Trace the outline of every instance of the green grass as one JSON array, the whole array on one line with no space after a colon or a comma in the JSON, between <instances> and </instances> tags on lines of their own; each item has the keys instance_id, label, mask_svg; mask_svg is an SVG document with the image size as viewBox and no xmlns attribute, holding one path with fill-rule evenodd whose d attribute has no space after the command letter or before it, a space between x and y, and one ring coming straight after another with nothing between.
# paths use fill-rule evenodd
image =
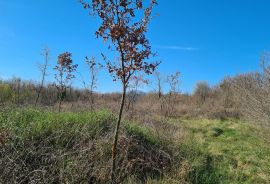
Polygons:
<instances>
[{"instance_id":1,"label":"green grass","mask_svg":"<svg viewBox=\"0 0 270 184\"><path fill-rule=\"evenodd\" d=\"M8 135L5 141L5 146L0 144L0 183L15 183L20 182L27 183L35 181L34 183L87 183L89 178L95 175L95 168L100 171L104 169L110 157L111 144L107 141L106 135L110 132L115 121L115 117L105 111L96 112L72 113L58 113L41 111L33 109L6 109L0 111L0 134L4 133Z\"/></svg>"},{"instance_id":2,"label":"green grass","mask_svg":"<svg viewBox=\"0 0 270 184\"><path fill-rule=\"evenodd\" d=\"M64 132L68 132L72 134L79 133L83 130L87 132L87 136L94 137L98 135L104 129L108 128L109 123L113 123L113 117L109 112L103 111L92 113L87 112L79 113L63 113L45 112L33 109L17 109L15 110L6 110L1 112L0 117L0 125L2 129L5 129L21 138L29 137L42 134L45 132L55 132L59 130Z\"/></svg>"},{"instance_id":3,"label":"green grass","mask_svg":"<svg viewBox=\"0 0 270 184\"><path fill-rule=\"evenodd\" d=\"M269 135L260 135L261 129L238 120L228 120L224 121L218 120L205 120L172 120L172 123L182 127L189 132L187 142L179 147L185 153L189 153L186 157L192 166L193 172L191 175L193 183L233 183L237 184L242 183L270 183L270 147L269 142L264 141L264 137Z\"/></svg>"},{"instance_id":4,"label":"green grass","mask_svg":"<svg viewBox=\"0 0 270 184\"><path fill-rule=\"evenodd\" d=\"M168 140L164 137L163 136L161 137L156 134L155 133L153 130L146 126L142 124L139 124L135 122L125 122L124 125L125 131L126 131L128 135L135 136L136 136L136 138L153 145L162 145L166 144Z\"/></svg>"},{"instance_id":5,"label":"green grass","mask_svg":"<svg viewBox=\"0 0 270 184\"><path fill-rule=\"evenodd\" d=\"M270 145L264 138L268 136L260 127L248 124L239 120L211 120L203 119L199 120L189 119L159 119L150 126L144 123L134 122L125 122L120 136L125 136L119 146L120 152L127 153L127 163L133 162L138 154L139 164L149 161L150 166L159 167L160 159L170 153L171 162L163 172L162 176L149 178L148 183L182 183L213 184L224 183L228 184L251 183L270 183ZM89 178L94 177L100 181L106 181L108 177L111 151L111 140L116 119L112 114L106 111L74 113L70 112L62 113L49 112L32 109L1 109L0 114L0 134L7 133L7 137L4 146L0 144L0 183L29 182L34 178L36 182L57 183L87 183ZM136 178L134 174L126 179L128 183L135 183L131 178ZM142 147L146 152L139 152ZM130 140L132 146L127 145ZM157 161L151 164L152 159ZM142 165L137 165L140 170ZM41 170L46 173L36 172ZM142 177L148 173L142 173Z\"/></svg>"}]
</instances>

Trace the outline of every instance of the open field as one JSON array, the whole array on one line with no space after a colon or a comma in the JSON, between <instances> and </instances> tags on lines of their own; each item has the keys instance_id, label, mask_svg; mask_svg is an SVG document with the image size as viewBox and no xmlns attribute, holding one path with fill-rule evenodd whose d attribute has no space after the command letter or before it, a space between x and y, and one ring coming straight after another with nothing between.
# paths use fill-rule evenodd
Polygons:
<instances>
[{"instance_id":1,"label":"open field","mask_svg":"<svg viewBox=\"0 0 270 184\"><path fill-rule=\"evenodd\" d=\"M166 118L156 117L148 122L124 122L120 139L118 151L120 155L117 161L121 167L117 171L119 175L118 182L127 183L229 183L270 183L270 149L268 136L259 128L239 120L221 120ZM105 183L109 181L112 133L116 118L112 114L106 111L74 113L70 112L56 113L26 108L24 109L7 109L1 110L0 121L0 143L1 148L0 155L0 183Z\"/></svg>"}]
</instances>

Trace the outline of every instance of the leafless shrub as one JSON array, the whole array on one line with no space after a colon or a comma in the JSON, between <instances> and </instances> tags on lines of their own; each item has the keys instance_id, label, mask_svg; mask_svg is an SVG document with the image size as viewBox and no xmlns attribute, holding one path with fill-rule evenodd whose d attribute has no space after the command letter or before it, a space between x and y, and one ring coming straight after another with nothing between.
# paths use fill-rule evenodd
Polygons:
<instances>
[{"instance_id":1,"label":"leafless shrub","mask_svg":"<svg viewBox=\"0 0 270 184\"><path fill-rule=\"evenodd\" d=\"M129 112L130 117L131 119L134 115L134 108L135 104L138 100L140 95L138 89L139 91L139 87L143 86L144 84L148 84L149 82L148 80L144 79L145 78L141 75L137 76L135 76L130 79L130 82L128 86L127 100L126 111Z\"/></svg>"},{"instance_id":2,"label":"leafless shrub","mask_svg":"<svg viewBox=\"0 0 270 184\"><path fill-rule=\"evenodd\" d=\"M270 116L270 64L269 66L270 57L269 53L263 53L261 60L261 68L262 70L258 72L239 75L229 80L230 95L229 102L227 98L226 106L232 106L237 107L241 113L243 117L252 122L260 123L264 126L268 126L269 128Z\"/></svg>"},{"instance_id":3,"label":"leafless shrub","mask_svg":"<svg viewBox=\"0 0 270 184\"><path fill-rule=\"evenodd\" d=\"M234 88L236 93L235 94L238 99L240 99L239 101L240 105L240 109L244 117L252 121L252 122L261 123L264 125L269 126L270 114L269 107L270 109L270 101L269 90L270 88L268 80L266 76L259 73L251 73L249 74L241 75L235 78L234 79Z\"/></svg>"},{"instance_id":4,"label":"leafless shrub","mask_svg":"<svg viewBox=\"0 0 270 184\"><path fill-rule=\"evenodd\" d=\"M97 87L97 79L98 69L101 67L97 67L97 63L95 59L95 58L88 59L88 57L86 57L86 64L88 65L89 69L90 80L89 91L90 92L89 97L90 105L92 112L94 109L94 91Z\"/></svg>"},{"instance_id":5,"label":"leafless shrub","mask_svg":"<svg viewBox=\"0 0 270 184\"><path fill-rule=\"evenodd\" d=\"M176 72L175 74L172 74L168 76L166 81L169 85L169 92L167 95L163 96L161 101L162 103L162 108L160 108L164 111L164 115L167 116L176 116L176 106L178 102L179 92L179 88L180 82L179 77L180 79L180 72Z\"/></svg>"},{"instance_id":6,"label":"leafless shrub","mask_svg":"<svg viewBox=\"0 0 270 184\"><path fill-rule=\"evenodd\" d=\"M172 159L170 155L167 151L162 149L160 146L147 143L142 138L134 136L128 135L120 138L119 145L121 145L121 154L117 164L121 166L116 171L118 174L118 179L117 179L119 183L123 182L126 178L133 175L136 176L135 180L140 183L146 181L148 177L155 177L162 176L166 172L168 172L170 168L172 163Z\"/></svg>"}]
</instances>

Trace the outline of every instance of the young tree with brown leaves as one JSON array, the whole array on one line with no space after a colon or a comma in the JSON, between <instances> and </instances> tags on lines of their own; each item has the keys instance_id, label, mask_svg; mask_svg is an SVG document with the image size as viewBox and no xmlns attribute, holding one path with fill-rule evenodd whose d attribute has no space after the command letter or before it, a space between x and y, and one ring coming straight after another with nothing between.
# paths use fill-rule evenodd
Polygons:
<instances>
[{"instance_id":1,"label":"young tree with brown leaves","mask_svg":"<svg viewBox=\"0 0 270 184\"><path fill-rule=\"evenodd\" d=\"M76 76L72 73L75 72L78 66L77 64L73 65L72 54L68 52L64 52L58 56L58 60L57 64L54 69L55 70L58 72L55 75L56 83L57 81L56 85L58 92L58 99L59 101L58 112L61 112L61 105L66 96L66 90L68 86L70 86L72 79L76 78L74 77Z\"/></svg>"},{"instance_id":2,"label":"young tree with brown leaves","mask_svg":"<svg viewBox=\"0 0 270 184\"><path fill-rule=\"evenodd\" d=\"M103 57L110 74L114 77L114 80L119 79L122 84L122 95L117 124L115 130L114 140L112 148L112 163L111 178L112 182L115 182L116 156L116 151L118 140L119 129L122 117L123 109L125 102L127 87L129 83L129 79L138 72L143 72L150 75L155 69L159 63L149 63L147 60L155 54L151 50L150 44L145 34L147 31L148 23L150 22L152 10L157 0L152 0L148 3L142 0L93 0L89 3L83 0L80 0L85 9L90 9L91 13L96 15L101 19L101 24L99 28L96 32L96 36L103 38L104 41L110 41L109 49L114 48L119 54L119 61L113 62L107 59L104 54Z\"/></svg>"}]
</instances>

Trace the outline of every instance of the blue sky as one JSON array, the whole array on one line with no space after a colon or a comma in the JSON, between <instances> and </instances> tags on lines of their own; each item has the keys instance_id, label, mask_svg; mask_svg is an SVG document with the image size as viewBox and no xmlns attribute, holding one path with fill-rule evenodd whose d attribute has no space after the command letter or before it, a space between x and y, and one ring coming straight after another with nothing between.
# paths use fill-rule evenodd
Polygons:
<instances>
[{"instance_id":1,"label":"blue sky","mask_svg":"<svg viewBox=\"0 0 270 184\"><path fill-rule=\"evenodd\" d=\"M159 5L153 10L160 15L152 20L147 34L154 50L158 53L157 60L163 60L159 68L163 76L177 71L181 71L181 92L191 92L197 81L207 81L212 85L216 84L226 76L232 76L240 73L254 71L259 69L259 56L264 51L270 50L270 26L269 22L270 16L270 0L265 0L159 0ZM56 63L57 55L62 52L69 51L73 53L74 61L79 64L79 71L86 80L88 76L84 60L85 55L101 58L99 53L103 52L114 58L114 53L108 52L102 40L95 38L94 33L98 25L98 20L88 15L78 2L78 0L0 0L0 78L9 78L17 75L25 79L38 80L40 76L37 66L37 62L42 62L43 58L40 54L43 47L48 46L51 51L50 64L52 68ZM104 69L99 73L98 91L107 92L120 90L119 85L114 83ZM48 81L53 80L53 71L51 71ZM76 86L80 85L80 81L74 81ZM143 90L150 90L153 88L149 87Z\"/></svg>"}]
</instances>

